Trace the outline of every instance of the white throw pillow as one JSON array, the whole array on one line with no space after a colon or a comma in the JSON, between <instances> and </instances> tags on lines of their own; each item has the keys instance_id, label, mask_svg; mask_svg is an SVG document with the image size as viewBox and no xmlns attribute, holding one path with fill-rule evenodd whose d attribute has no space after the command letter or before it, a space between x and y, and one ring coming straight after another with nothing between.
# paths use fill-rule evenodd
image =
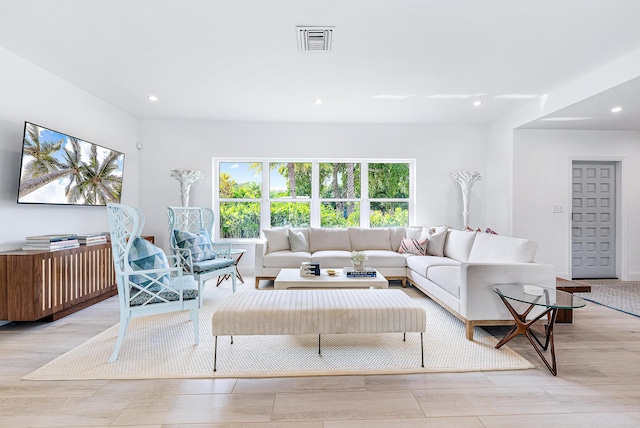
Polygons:
<instances>
[{"instance_id":1,"label":"white throw pillow","mask_svg":"<svg viewBox=\"0 0 640 428\"><path fill-rule=\"evenodd\" d=\"M434 256L444 257L444 248L447 237L447 226L440 226L436 227L425 228L426 236L422 235L418 238L419 240L428 239L427 250L427 254Z\"/></svg>"},{"instance_id":2,"label":"white throw pillow","mask_svg":"<svg viewBox=\"0 0 640 428\"><path fill-rule=\"evenodd\" d=\"M406 229L405 238L412 239L419 239L422 237L423 231L426 228L422 226L408 226Z\"/></svg>"},{"instance_id":3,"label":"white throw pillow","mask_svg":"<svg viewBox=\"0 0 640 428\"><path fill-rule=\"evenodd\" d=\"M290 247L291 251L296 252L309 252L309 245L306 238L302 231L297 232L291 229L290 228L288 232Z\"/></svg>"},{"instance_id":4,"label":"white throw pillow","mask_svg":"<svg viewBox=\"0 0 640 428\"><path fill-rule=\"evenodd\" d=\"M289 226L279 228L265 229L261 230L267 240L267 253L278 251L290 250L289 235Z\"/></svg>"}]
</instances>

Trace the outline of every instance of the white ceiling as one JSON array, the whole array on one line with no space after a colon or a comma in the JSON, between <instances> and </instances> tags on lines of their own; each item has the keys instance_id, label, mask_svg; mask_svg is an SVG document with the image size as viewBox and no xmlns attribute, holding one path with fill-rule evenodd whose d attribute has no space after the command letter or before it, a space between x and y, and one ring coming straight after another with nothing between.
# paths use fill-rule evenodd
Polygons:
<instances>
[{"instance_id":1,"label":"white ceiling","mask_svg":"<svg viewBox=\"0 0 640 428\"><path fill-rule=\"evenodd\" d=\"M318 1L296 0L0 0L0 45L140 119L176 119L352 123L489 123L535 100L502 98L510 93L543 96L619 58L640 49L640 0L330 0ZM640 80L631 82L552 115L593 118L588 121L536 122L529 127L601 129L640 129ZM336 26L331 53L301 53L297 51L296 25ZM610 106L626 102L624 112L612 121ZM443 94L466 95L470 98L445 99L434 97ZM402 99L379 99L380 95L409 96ZM475 99L484 101L480 108L471 106ZM147 95L154 94L160 99L152 104ZM322 105L313 104L320 97Z\"/></svg>"}]
</instances>

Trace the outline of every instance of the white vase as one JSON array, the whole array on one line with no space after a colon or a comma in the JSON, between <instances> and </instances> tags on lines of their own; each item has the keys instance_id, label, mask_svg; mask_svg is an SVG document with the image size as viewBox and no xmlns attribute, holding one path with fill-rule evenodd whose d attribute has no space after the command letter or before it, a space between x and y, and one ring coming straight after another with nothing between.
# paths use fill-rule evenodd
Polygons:
<instances>
[{"instance_id":1,"label":"white vase","mask_svg":"<svg viewBox=\"0 0 640 428\"><path fill-rule=\"evenodd\" d=\"M364 270L364 265L363 263L359 263L353 262L353 266L356 271L360 271Z\"/></svg>"}]
</instances>

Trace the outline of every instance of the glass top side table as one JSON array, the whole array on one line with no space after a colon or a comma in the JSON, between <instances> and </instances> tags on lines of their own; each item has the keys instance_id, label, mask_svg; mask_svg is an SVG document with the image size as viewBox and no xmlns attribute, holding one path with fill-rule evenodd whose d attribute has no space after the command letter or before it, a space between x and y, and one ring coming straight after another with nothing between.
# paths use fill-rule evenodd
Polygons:
<instances>
[{"instance_id":1,"label":"glass top side table","mask_svg":"<svg viewBox=\"0 0 640 428\"><path fill-rule=\"evenodd\" d=\"M554 289L522 284L501 284L493 287L493 291L498 295L514 318L515 324L495 347L498 349L518 335L524 335L530 342L546 366L553 375L557 375L557 368L553 335L553 329L559 309L574 309L586 306L586 300L569 293ZM540 341L531 328L531 326L546 315L547 323L545 327L545 333L544 344ZM518 313L510 301L520 302L529 305L522 313ZM536 307L544 308L543 312L527 322L527 315ZM551 364L545 357L543 352L550 348Z\"/></svg>"}]
</instances>

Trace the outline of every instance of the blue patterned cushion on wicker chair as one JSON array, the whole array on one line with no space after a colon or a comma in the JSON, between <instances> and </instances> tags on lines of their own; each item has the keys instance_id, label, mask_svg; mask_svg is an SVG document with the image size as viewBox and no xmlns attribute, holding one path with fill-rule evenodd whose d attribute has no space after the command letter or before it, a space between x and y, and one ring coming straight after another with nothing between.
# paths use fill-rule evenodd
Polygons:
<instances>
[{"instance_id":1,"label":"blue patterned cushion on wicker chair","mask_svg":"<svg viewBox=\"0 0 640 428\"><path fill-rule=\"evenodd\" d=\"M169 265L168 260L163 250L157 247L146 240L139 237L135 237L128 258L129 263L134 270L168 269ZM130 276L130 281L143 287L147 288L151 291L159 291L163 286L153 283L152 278L163 284L169 284L169 274L163 274L159 276L157 274L149 273L148 278L142 275L134 275Z\"/></svg>"},{"instance_id":2,"label":"blue patterned cushion on wicker chair","mask_svg":"<svg viewBox=\"0 0 640 428\"><path fill-rule=\"evenodd\" d=\"M215 259L202 261L193 263L193 271L197 273L210 271L211 270L219 269L234 265L235 264L235 260L228 258L217 258Z\"/></svg>"},{"instance_id":3,"label":"blue patterned cushion on wicker chair","mask_svg":"<svg viewBox=\"0 0 640 428\"><path fill-rule=\"evenodd\" d=\"M179 248L188 249L191 251L192 261L197 262L213 259L216 257L216 253L213 247L209 234L205 228L197 234L186 231L174 230L174 234L176 243Z\"/></svg>"},{"instance_id":4,"label":"blue patterned cushion on wicker chair","mask_svg":"<svg viewBox=\"0 0 640 428\"><path fill-rule=\"evenodd\" d=\"M157 294L162 298L156 297L151 298L153 299L149 299L149 296L143 293L135 296L130 299L130 306L139 306L145 304L151 304L164 302L166 298L166 301L175 301L179 300L179 293L168 290L165 290ZM190 300L198 298L198 289L185 289L183 292L183 300Z\"/></svg>"}]
</instances>

